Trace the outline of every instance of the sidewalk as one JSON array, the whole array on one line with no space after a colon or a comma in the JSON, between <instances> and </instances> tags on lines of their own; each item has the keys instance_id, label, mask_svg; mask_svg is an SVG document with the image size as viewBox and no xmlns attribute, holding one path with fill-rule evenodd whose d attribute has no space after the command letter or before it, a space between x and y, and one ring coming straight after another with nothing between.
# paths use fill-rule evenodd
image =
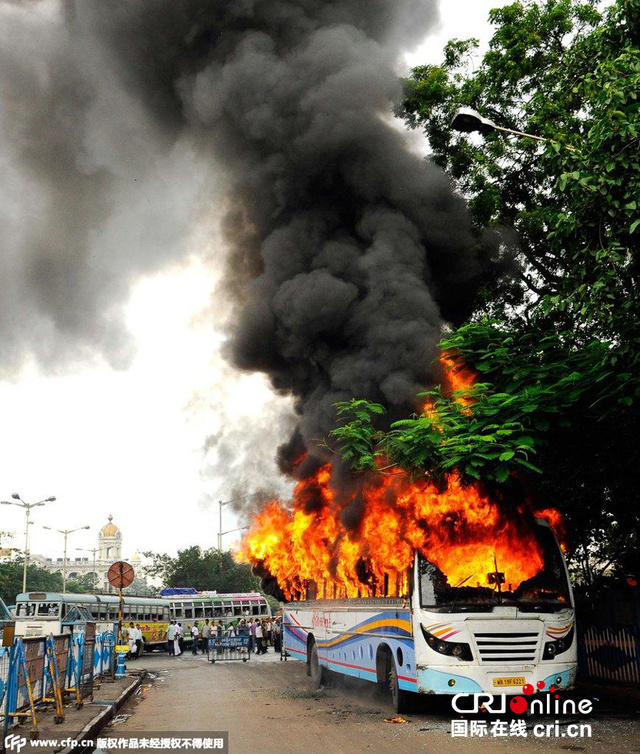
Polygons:
<instances>
[{"instance_id":1,"label":"sidewalk","mask_svg":"<svg viewBox=\"0 0 640 754\"><path fill-rule=\"evenodd\" d=\"M146 670L136 667L123 679L117 679L112 682L104 681L94 686L94 701L86 699L81 709L76 709L75 699L69 698L65 704L65 721L56 725L54 721L55 710L52 704L45 709L37 711L38 733L36 743L31 744L32 726L28 722L9 728L7 739L7 752L11 751L10 747L13 740L13 751L20 750L21 754L29 752L41 752L49 754L56 752L75 752L83 750L75 742L95 738L99 731L114 717L116 712L140 689ZM4 742L0 742L0 751L4 751Z\"/></svg>"}]
</instances>

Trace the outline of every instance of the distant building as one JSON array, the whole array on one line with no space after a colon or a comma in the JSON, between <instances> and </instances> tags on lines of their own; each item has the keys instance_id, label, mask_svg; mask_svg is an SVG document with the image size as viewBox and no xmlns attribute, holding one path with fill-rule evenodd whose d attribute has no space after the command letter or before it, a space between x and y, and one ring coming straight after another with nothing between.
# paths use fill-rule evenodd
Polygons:
<instances>
[{"instance_id":1,"label":"distant building","mask_svg":"<svg viewBox=\"0 0 640 754\"><path fill-rule=\"evenodd\" d=\"M107 523L100 529L95 556L95 561L91 555L82 557L67 557L66 579L70 580L95 574L97 591L103 592L114 591L109 585L107 577L108 569L115 561L122 560L122 534L120 530L113 522L113 517L110 513ZM42 556L31 554L29 561L51 572L62 571L64 562L62 557L55 558L46 558ZM132 565L136 566L140 561L139 556L135 555L131 559Z\"/></svg>"}]
</instances>

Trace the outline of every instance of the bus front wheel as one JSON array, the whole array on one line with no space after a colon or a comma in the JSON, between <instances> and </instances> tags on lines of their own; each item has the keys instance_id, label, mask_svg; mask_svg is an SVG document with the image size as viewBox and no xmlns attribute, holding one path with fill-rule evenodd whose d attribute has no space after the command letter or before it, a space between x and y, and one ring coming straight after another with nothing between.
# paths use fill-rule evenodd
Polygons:
<instances>
[{"instance_id":1,"label":"bus front wheel","mask_svg":"<svg viewBox=\"0 0 640 754\"><path fill-rule=\"evenodd\" d=\"M406 712L409 707L410 699L410 692L400 689L397 669L395 663L392 662L389 678L389 684L393 708L396 713L401 713Z\"/></svg>"}]
</instances>

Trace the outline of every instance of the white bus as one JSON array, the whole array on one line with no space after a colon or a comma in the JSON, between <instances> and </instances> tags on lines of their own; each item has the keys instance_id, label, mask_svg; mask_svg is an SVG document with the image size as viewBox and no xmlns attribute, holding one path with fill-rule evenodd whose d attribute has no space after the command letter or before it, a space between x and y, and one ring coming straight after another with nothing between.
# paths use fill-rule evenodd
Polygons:
<instances>
[{"instance_id":1,"label":"white bus","mask_svg":"<svg viewBox=\"0 0 640 754\"><path fill-rule=\"evenodd\" d=\"M43 592L31 592L18 595L16 599L15 620L15 632L17 636L38 636L63 633L68 629L69 621L80 612L96 622L96 633L111 630L118 621L119 607L119 597L115 595L89 594L67 594ZM126 626L131 622L140 624L146 649L166 642L166 631L170 618L170 606L164 599L129 596L123 596L124 608L123 622Z\"/></svg>"},{"instance_id":2,"label":"white bus","mask_svg":"<svg viewBox=\"0 0 640 754\"><path fill-rule=\"evenodd\" d=\"M327 670L364 679L390 689L394 708L399 712L405 708L412 694L500 693L519 694L525 684L543 683L563 690L573 687L577 666L577 651L574 604L566 564L553 531L545 521L536 518L536 535L542 549L544 564L541 571L511 591L499 570L486 575L489 586L449 585L442 571L416 552L410 580L411 592L407 599L388 597L356 599L309 599L284 605L283 621L284 651L307 663L307 672L316 688L327 681Z\"/></svg>"}]
</instances>

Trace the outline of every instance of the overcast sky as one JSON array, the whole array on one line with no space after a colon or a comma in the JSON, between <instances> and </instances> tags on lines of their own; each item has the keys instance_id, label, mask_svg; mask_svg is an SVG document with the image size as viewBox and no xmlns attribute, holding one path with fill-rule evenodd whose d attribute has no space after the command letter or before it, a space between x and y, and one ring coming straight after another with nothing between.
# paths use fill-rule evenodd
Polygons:
<instances>
[{"instance_id":1,"label":"overcast sky","mask_svg":"<svg viewBox=\"0 0 640 754\"><path fill-rule=\"evenodd\" d=\"M235 374L218 354L225 337L216 323L225 319L212 294L218 280L215 226L201 227L194 221L186 235L188 261L141 280L132 288L126 311L126 323L135 343L136 355L128 368L118 370L101 361L57 365L46 373L32 361L12 379L0 383L0 499L7 500L16 491L29 503L55 494L57 501L35 511L31 552L60 557L63 537L41 529L43 525L64 529L90 525L92 530L79 532L70 539L70 557L83 555L74 549L95 547L98 532L110 512L123 533L124 555L146 550L172 552L193 544L215 547L218 528L217 501L251 488L251 479L266 479L271 486L279 484L272 458L278 442L287 438L288 401L273 396L261 375ZM442 45L450 38L479 37L485 44L492 32L486 20L489 9L506 3L499 0L448 0L442 3L440 27L416 51L406 54L406 66L440 61ZM239 468L233 459L207 454L207 439L223 431L227 440L242 449L246 426L257 424L265 428L260 446L249 448L251 461ZM175 183L189 187L181 194L196 203L208 202L209 183L188 160L178 161L168 169L168 182L175 170ZM0 530L15 532L12 546L23 547L25 514L16 508L0 507ZM225 511L223 531L238 525L229 510ZM230 544L238 535L226 535L225 544Z\"/></svg>"}]
</instances>

